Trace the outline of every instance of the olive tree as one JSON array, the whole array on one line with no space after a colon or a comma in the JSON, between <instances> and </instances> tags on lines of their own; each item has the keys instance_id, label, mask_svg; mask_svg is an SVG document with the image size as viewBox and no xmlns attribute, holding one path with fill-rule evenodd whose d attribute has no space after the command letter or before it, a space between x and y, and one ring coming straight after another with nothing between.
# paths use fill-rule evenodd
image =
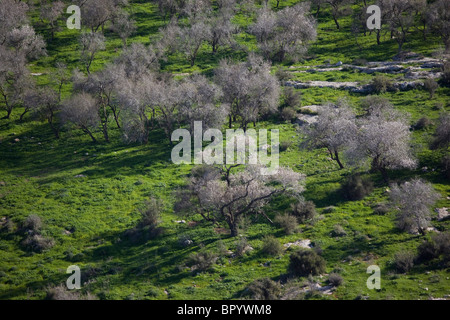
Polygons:
<instances>
[{"instance_id":1,"label":"olive tree","mask_svg":"<svg viewBox=\"0 0 450 320\"><path fill-rule=\"evenodd\" d=\"M56 1L52 2L50 1L45 3L45 4L41 6L40 18L45 21L47 21L50 26L51 35L51 39L53 40L55 31L57 31L58 25L58 19L63 15L66 5L61 1Z\"/></svg>"},{"instance_id":2,"label":"olive tree","mask_svg":"<svg viewBox=\"0 0 450 320\"><path fill-rule=\"evenodd\" d=\"M431 220L431 213L430 208L440 197L439 193L434 190L431 184L419 179L414 179L400 185L394 184L391 186L390 197L392 203L398 210L397 221L397 225L401 230L413 233L419 232L419 233L424 234L426 229L429 225L429 221Z\"/></svg>"},{"instance_id":3,"label":"olive tree","mask_svg":"<svg viewBox=\"0 0 450 320\"><path fill-rule=\"evenodd\" d=\"M129 14L125 10L121 9L113 16L112 21L112 25L111 29L120 37L123 43L124 49L127 45L127 40L137 29L135 21L131 19Z\"/></svg>"},{"instance_id":4,"label":"olive tree","mask_svg":"<svg viewBox=\"0 0 450 320\"><path fill-rule=\"evenodd\" d=\"M96 54L100 51L105 49L105 38L103 34L91 32L90 33L86 32L82 32L79 41L81 49L81 60L86 69L87 73L90 74L90 68L94 59Z\"/></svg>"},{"instance_id":5,"label":"olive tree","mask_svg":"<svg viewBox=\"0 0 450 320\"><path fill-rule=\"evenodd\" d=\"M432 31L434 33L440 36L444 43L446 52L450 52L450 11L448 7L448 1L444 0L438 0L430 4L429 4L427 12L427 23Z\"/></svg>"}]
</instances>

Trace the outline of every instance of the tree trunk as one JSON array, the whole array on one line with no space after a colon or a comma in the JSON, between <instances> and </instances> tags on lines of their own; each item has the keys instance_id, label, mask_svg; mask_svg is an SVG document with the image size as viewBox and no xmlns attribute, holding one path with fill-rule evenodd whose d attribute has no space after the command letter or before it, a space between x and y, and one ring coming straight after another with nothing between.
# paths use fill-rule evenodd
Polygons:
<instances>
[{"instance_id":1,"label":"tree trunk","mask_svg":"<svg viewBox=\"0 0 450 320\"><path fill-rule=\"evenodd\" d=\"M376 39L377 41L377 45L380 45L381 44L380 39L381 33L379 29L377 29L377 35Z\"/></svg>"},{"instance_id":2,"label":"tree trunk","mask_svg":"<svg viewBox=\"0 0 450 320\"><path fill-rule=\"evenodd\" d=\"M337 151L335 151L334 156L335 154L335 159L338 164L340 168L340 169L344 169L344 167L340 160L339 155Z\"/></svg>"}]
</instances>

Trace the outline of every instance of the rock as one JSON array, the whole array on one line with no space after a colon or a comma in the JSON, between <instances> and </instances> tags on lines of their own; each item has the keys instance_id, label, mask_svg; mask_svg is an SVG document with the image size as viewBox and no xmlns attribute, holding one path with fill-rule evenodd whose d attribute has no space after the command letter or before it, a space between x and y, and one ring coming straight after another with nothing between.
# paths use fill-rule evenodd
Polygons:
<instances>
[{"instance_id":1,"label":"rock","mask_svg":"<svg viewBox=\"0 0 450 320\"><path fill-rule=\"evenodd\" d=\"M311 241L312 240L306 239L304 240L299 240L295 242L289 243L284 244L284 247L287 248L291 247L292 246L296 246L304 248L308 248L308 249L312 248Z\"/></svg>"},{"instance_id":2,"label":"rock","mask_svg":"<svg viewBox=\"0 0 450 320\"><path fill-rule=\"evenodd\" d=\"M75 178L85 178L88 176L81 174L77 175L76 174Z\"/></svg>"},{"instance_id":3,"label":"rock","mask_svg":"<svg viewBox=\"0 0 450 320\"><path fill-rule=\"evenodd\" d=\"M5 181L0 181L0 186L6 186L6 185Z\"/></svg>"},{"instance_id":4,"label":"rock","mask_svg":"<svg viewBox=\"0 0 450 320\"><path fill-rule=\"evenodd\" d=\"M437 219L438 221L442 221L448 218L449 217L448 208L444 207L442 208L436 208L435 210L438 214Z\"/></svg>"},{"instance_id":5,"label":"rock","mask_svg":"<svg viewBox=\"0 0 450 320\"><path fill-rule=\"evenodd\" d=\"M184 247L187 247L193 244L193 241L189 239L187 239L183 241L182 244Z\"/></svg>"},{"instance_id":6,"label":"rock","mask_svg":"<svg viewBox=\"0 0 450 320\"><path fill-rule=\"evenodd\" d=\"M187 222L184 220L180 220L178 221L173 221L176 223L180 224L184 224Z\"/></svg>"}]
</instances>

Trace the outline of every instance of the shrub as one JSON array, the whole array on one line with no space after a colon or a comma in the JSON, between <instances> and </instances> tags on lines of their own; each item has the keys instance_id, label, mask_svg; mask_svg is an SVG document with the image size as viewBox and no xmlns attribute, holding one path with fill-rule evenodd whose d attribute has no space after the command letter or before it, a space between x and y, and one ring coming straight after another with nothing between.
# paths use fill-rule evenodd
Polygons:
<instances>
[{"instance_id":1,"label":"shrub","mask_svg":"<svg viewBox=\"0 0 450 320\"><path fill-rule=\"evenodd\" d=\"M361 58L357 58L353 60L352 64L355 65L362 66L366 66L368 63L369 62L365 59Z\"/></svg>"},{"instance_id":2,"label":"shrub","mask_svg":"<svg viewBox=\"0 0 450 320\"><path fill-rule=\"evenodd\" d=\"M416 130L421 130L429 128L432 124L432 121L427 117L425 116L421 118L413 125L413 129Z\"/></svg>"},{"instance_id":3,"label":"shrub","mask_svg":"<svg viewBox=\"0 0 450 320\"><path fill-rule=\"evenodd\" d=\"M341 185L341 190L345 198L352 201L361 200L373 191L373 183L367 178L363 178L358 174L349 176Z\"/></svg>"},{"instance_id":4,"label":"shrub","mask_svg":"<svg viewBox=\"0 0 450 320\"><path fill-rule=\"evenodd\" d=\"M336 211L336 207L332 206L329 206L323 209L323 213L332 213Z\"/></svg>"},{"instance_id":5,"label":"shrub","mask_svg":"<svg viewBox=\"0 0 450 320\"><path fill-rule=\"evenodd\" d=\"M189 264L191 265L191 269L193 270L197 270L201 272L205 271L211 268L216 262L217 258L218 258L216 254L210 251L208 251L204 250L194 254L191 254L189 258Z\"/></svg>"},{"instance_id":6,"label":"shrub","mask_svg":"<svg viewBox=\"0 0 450 320\"><path fill-rule=\"evenodd\" d=\"M281 290L281 287L279 283L272 280L268 278L259 279L254 281L247 287L248 293L252 299L257 300L276 300L280 294Z\"/></svg>"},{"instance_id":7,"label":"shrub","mask_svg":"<svg viewBox=\"0 0 450 320\"><path fill-rule=\"evenodd\" d=\"M413 267L414 263L414 254L409 251L401 251L397 253L396 253L394 257L394 265L397 271L404 273L406 273Z\"/></svg>"},{"instance_id":8,"label":"shrub","mask_svg":"<svg viewBox=\"0 0 450 320\"><path fill-rule=\"evenodd\" d=\"M143 208L139 209L141 215L141 219L135 228L126 231L124 235L132 242L148 241L148 240L153 239L164 233L164 229L158 226L160 222L161 212L161 203L157 200L153 198L145 202Z\"/></svg>"},{"instance_id":9,"label":"shrub","mask_svg":"<svg viewBox=\"0 0 450 320\"><path fill-rule=\"evenodd\" d=\"M428 78L424 81L424 89L428 91L430 95L429 98L432 99L434 95L436 90L437 90L439 86L437 82L434 79Z\"/></svg>"},{"instance_id":10,"label":"shrub","mask_svg":"<svg viewBox=\"0 0 450 320\"><path fill-rule=\"evenodd\" d=\"M299 249L291 254L290 257L289 267L288 268L289 272L297 276L318 275L325 272L326 263L324 259L319 255L315 251L306 249Z\"/></svg>"},{"instance_id":11,"label":"shrub","mask_svg":"<svg viewBox=\"0 0 450 320\"><path fill-rule=\"evenodd\" d=\"M46 289L46 295L45 299L48 300L96 300L96 297L88 292L86 295L82 295L79 291L70 291L63 285L58 285L60 286L50 287Z\"/></svg>"},{"instance_id":12,"label":"shrub","mask_svg":"<svg viewBox=\"0 0 450 320\"><path fill-rule=\"evenodd\" d=\"M343 279L339 274L335 273L331 273L328 278L328 280L329 284L335 287L337 287L343 284Z\"/></svg>"},{"instance_id":13,"label":"shrub","mask_svg":"<svg viewBox=\"0 0 450 320\"><path fill-rule=\"evenodd\" d=\"M34 214L32 214L28 216L23 223L23 228L27 230L30 230L36 233L40 232L41 228L42 230L43 224L42 220L38 215Z\"/></svg>"},{"instance_id":14,"label":"shrub","mask_svg":"<svg viewBox=\"0 0 450 320\"><path fill-rule=\"evenodd\" d=\"M299 106L301 102L301 93L300 91L296 91L293 87L284 87L283 95L284 97L284 106L292 108L293 110Z\"/></svg>"},{"instance_id":15,"label":"shrub","mask_svg":"<svg viewBox=\"0 0 450 320\"><path fill-rule=\"evenodd\" d=\"M337 224L333 226L332 236L336 237L340 237L348 235L342 226L338 224Z\"/></svg>"},{"instance_id":16,"label":"shrub","mask_svg":"<svg viewBox=\"0 0 450 320\"><path fill-rule=\"evenodd\" d=\"M281 116L284 121L291 121L295 120L296 116L296 112L293 108L289 107L284 107L281 112Z\"/></svg>"},{"instance_id":17,"label":"shrub","mask_svg":"<svg viewBox=\"0 0 450 320\"><path fill-rule=\"evenodd\" d=\"M313 219L316 215L316 208L314 202L310 201L299 201L291 206L291 214L297 218L300 223L304 223L309 220Z\"/></svg>"},{"instance_id":18,"label":"shrub","mask_svg":"<svg viewBox=\"0 0 450 320\"><path fill-rule=\"evenodd\" d=\"M392 83L390 79L387 77L383 75L378 75L374 77L372 81L372 85L374 89L375 92L379 94L379 93L383 93L390 89L392 87Z\"/></svg>"},{"instance_id":19,"label":"shrub","mask_svg":"<svg viewBox=\"0 0 450 320\"><path fill-rule=\"evenodd\" d=\"M287 235L289 235L293 233L298 227L298 225L297 218L291 215L287 214L278 214L275 218L274 220L284 231Z\"/></svg>"},{"instance_id":20,"label":"shrub","mask_svg":"<svg viewBox=\"0 0 450 320\"><path fill-rule=\"evenodd\" d=\"M427 240L428 241L423 241L418 247L418 254L417 258L418 262L424 262L432 260L438 257L439 256L438 249L436 245L433 241Z\"/></svg>"},{"instance_id":21,"label":"shrub","mask_svg":"<svg viewBox=\"0 0 450 320\"><path fill-rule=\"evenodd\" d=\"M286 81L290 79L290 73L286 70L282 68L280 68L276 71L275 76L281 81Z\"/></svg>"},{"instance_id":22,"label":"shrub","mask_svg":"<svg viewBox=\"0 0 450 320\"><path fill-rule=\"evenodd\" d=\"M273 236L268 235L263 238L263 243L262 252L268 255L274 256L278 256L279 255L283 252L283 248L281 244L278 239L277 239Z\"/></svg>"},{"instance_id":23,"label":"shrub","mask_svg":"<svg viewBox=\"0 0 450 320\"><path fill-rule=\"evenodd\" d=\"M279 148L280 152L283 152L287 150L293 143L292 141L286 140L281 142Z\"/></svg>"},{"instance_id":24,"label":"shrub","mask_svg":"<svg viewBox=\"0 0 450 320\"><path fill-rule=\"evenodd\" d=\"M55 241L51 238L47 238L42 236L38 234L33 234L35 235L30 235L23 240L22 243L26 250L39 253L49 249L53 247L55 245Z\"/></svg>"}]
</instances>

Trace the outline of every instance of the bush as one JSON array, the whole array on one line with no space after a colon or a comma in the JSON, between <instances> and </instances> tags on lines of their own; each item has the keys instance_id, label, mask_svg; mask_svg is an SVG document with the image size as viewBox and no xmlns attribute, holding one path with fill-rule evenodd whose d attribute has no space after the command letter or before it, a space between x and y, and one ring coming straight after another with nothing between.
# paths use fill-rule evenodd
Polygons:
<instances>
[{"instance_id":1,"label":"bush","mask_svg":"<svg viewBox=\"0 0 450 320\"><path fill-rule=\"evenodd\" d=\"M286 81L290 79L290 74L287 70L280 68L276 71L275 76L281 81Z\"/></svg>"},{"instance_id":2,"label":"bush","mask_svg":"<svg viewBox=\"0 0 450 320\"><path fill-rule=\"evenodd\" d=\"M276 256L280 255L283 251L283 247L279 241L279 240L274 237L269 235L270 236L265 236L263 239L263 243L262 252L268 255L275 256Z\"/></svg>"},{"instance_id":3,"label":"bush","mask_svg":"<svg viewBox=\"0 0 450 320\"><path fill-rule=\"evenodd\" d=\"M365 59L361 58L357 58L353 60L352 64L355 65L362 66L366 66L368 63L369 62Z\"/></svg>"},{"instance_id":4,"label":"bush","mask_svg":"<svg viewBox=\"0 0 450 320\"><path fill-rule=\"evenodd\" d=\"M444 262L450 262L450 231L446 231L441 233L432 235L430 239L423 242L418 248L418 255L417 260L420 262L424 262L432 260L438 258L442 256Z\"/></svg>"},{"instance_id":5,"label":"bush","mask_svg":"<svg viewBox=\"0 0 450 320\"><path fill-rule=\"evenodd\" d=\"M243 256L245 253L247 249L248 245L247 239L244 237L242 237L236 241L236 250L235 252L236 256Z\"/></svg>"},{"instance_id":6,"label":"bush","mask_svg":"<svg viewBox=\"0 0 450 320\"><path fill-rule=\"evenodd\" d=\"M146 201L143 208L138 210L141 215L141 219L138 223L136 227L125 232L124 236L134 243L142 241L147 241L155 238L163 234L164 229L158 226L160 222L161 212L161 203L157 199L151 198L150 200Z\"/></svg>"},{"instance_id":7,"label":"bush","mask_svg":"<svg viewBox=\"0 0 450 320\"><path fill-rule=\"evenodd\" d=\"M299 249L291 254L288 268L289 272L296 276L318 275L325 272L326 263L324 259L315 252L316 251L305 249Z\"/></svg>"},{"instance_id":8,"label":"bush","mask_svg":"<svg viewBox=\"0 0 450 320\"><path fill-rule=\"evenodd\" d=\"M197 253L193 254L190 255L188 264L192 265L191 266L191 270L197 270L201 272L206 271L212 267L216 262L218 258L216 254L210 251L201 251Z\"/></svg>"},{"instance_id":9,"label":"bush","mask_svg":"<svg viewBox=\"0 0 450 320\"><path fill-rule=\"evenodd\" d=\"M383 93L390 89L392 87L392 83L390 79L387 77L383 75L378 75L374 77L372 81L372 85L374 89L375 92L379 94L379 93Z\"/></svg>"},{"instance_id":10,"label":"bush","mask_svg":"<svg viewBox=\"0 0 450 320\"><path fill-rule=\"evenodd\" d=\"M428 78L423 82L424 85L424 89L428 91L430 95L429 98L432 99L434 95L436 90L437 90L439 86L437 82L434 79Z\"/></svg>"},{"instance_id":11,"label":"bush","mask_svg":"<svg viewBox=\"0 0 450 320\"><path fill-rule=\"evenodd\" d=\"M444 86L450 87L450 61L448 60L445 62L444 63L442 69L443 74L441 78L440 83Z\"/></svg>"},{"instance_id":12,"label":"bush","mask_svg":"<svg viewBox=\"0 0 450 320\"><path fill-rule=\"evenodd\" d=\"M252 282L247 288L249 294L252 300L276 300L280 294L281 290L280 284L268 278L262 278L264 279L259 279Z\"/></svg>"},{"instance_id":13,"label":"bush","mask_svg":"<svg viewBox=\"0 0 450 320\"><path fill-rule=\"evenodd\" d=\"M343 279L339 274L335 273L331 273L329 276L328 280L329 284L335 287L337 287L343 284Z\"/></svg>"},{"instance_id":14,"label":"bush","mask_svg":"<svg viewBox=\"0 0 450 320\"><path fill-rule=\"evenodd\" d=\"M336 226L335 224L332 232L332 236L336 237L340 237L348 235L347 234L343 227L341 225L337 224Z\"/></svg>"},{"instance_id":15,"label":"bush","mask_svg":"<svg viewBox=\"0 0 450 320\"><path fill-rule=\"evenodd\" d=\"M22 241L22 245L26 248L26 250L39 253L49 249L53 247L55 245L55 241L51 238L47 238L42 236L38 234L33 234L35 235L30 235L27 237Z\"/></svg>"},{"instance_id":16,"label":"bush","mask_svg":"<svg viewBox=\"0 0 450 320\"><path fill-rule=\"evenodd\" d=\"M300 105L301 101L301 93L300 91L296 91L293 87L284 87L283 93L284 101L284 106L292 108L294 110Z\"/></svg>"},{"instance_id":17,"label":"bush","mask_svg":"<svg viewBox=\"0 0 450 320\"><path fill-rule=\"evenodd\" d=\"M358 174L347 177L341 186L341 190L345 198L352 201L361 200L373 191L373 183L367 178L363 178Z\"/></svg>"},{"instance_id":18,"label":"bush","mask_svg":"<svg viewBox=\"0 0 450 320\"><path fill-rule=\"evenodd\" d=\"M420 262L424 262L432 260L438 257L439 256L438 249L436 245L433 241L428 240L423 242L418 246L418 252L417 261Z\"/></svg>"},{"instance_id":19,"label":"bush","mask_svg":"<svg viewBox=\"0 0 450 320\"><path fill-rule=\"evenodd\" d=\"M394 265L397 271L402 273L406 273L413 267L414 263L414 254L408 251L402 251L397 253L396 253L394 257Z\"/></svg>"},{"instance_id":20,"label":"bush","mask_svg":"<svg viewBox=\"0 0 450 320\"><path fill-rule=\"evenodd\" d=\"M384 203L379 203L372 207L374 214L379 215L384 215L388 213L390 209L388 205Z\"/></svg>"},{"instance_id":21,"label":"bush","mask_svg":"<svg viewBox=\"0 0 450 320\"><path fill-rule=\"evenodd\" d=\"M43 224L42 220L39 216L35 214L32 214L28 216L23 223L23 227L24 229L33 231L35 233L39 233L43 226Z\"/></svg>"},{"instance_id":22,"label":"bush","mask_svg":"<svg viewBox=\"0 0 450 320\"><path fill-rule=\"evenodd\" d=\"M297 218L291 215L287 214L278 214L275 218L274 220L284 231L287 235L293 234L298 227L298 225Z\"/></svg>"},{"instance_id":23,"label":"bush","mask_svg":"<svg viewBox=\"0 0 450 320\"><path fill-rule=\"evenodd\" d=\"M291 214L297 218L299 223L305 223L305 222L313 219L316 215L316 208L314 202L310 201L299 201L291 206Z\"/></svg>"},{"instance_id":24,"label":"bush","mask_svg":"<svg viewBox=\"0 0 450 320\"><path fill-rule=\"evenodd\" d=\"M279 148L280 152L283 152L287 150L293 143L294 142L286 140L281 142Z\"/></svg>"},{"instance_id":25,"label":"bush","mask_svg":"<svg viewBox=\"0 0 450 320\"><path fill-rule=\"evenodd\" d=\"M282 109L281 114L281 118L285 121L292 121L296 119L296 112L293 108L289 107L286 107Z\"/></svg>"},{"instance_id":26,"label":"bush","mask_svg":"<svg viewBox=\"0 0 450 320\"><path fill-rule=\"evenodd\" d=\"M413 129L416 130L421 130L429 128L432 124L432 121L427 117L425 116L421 118L416 122L417 123L413 125Z\"/></svg>"}]
</instances>

